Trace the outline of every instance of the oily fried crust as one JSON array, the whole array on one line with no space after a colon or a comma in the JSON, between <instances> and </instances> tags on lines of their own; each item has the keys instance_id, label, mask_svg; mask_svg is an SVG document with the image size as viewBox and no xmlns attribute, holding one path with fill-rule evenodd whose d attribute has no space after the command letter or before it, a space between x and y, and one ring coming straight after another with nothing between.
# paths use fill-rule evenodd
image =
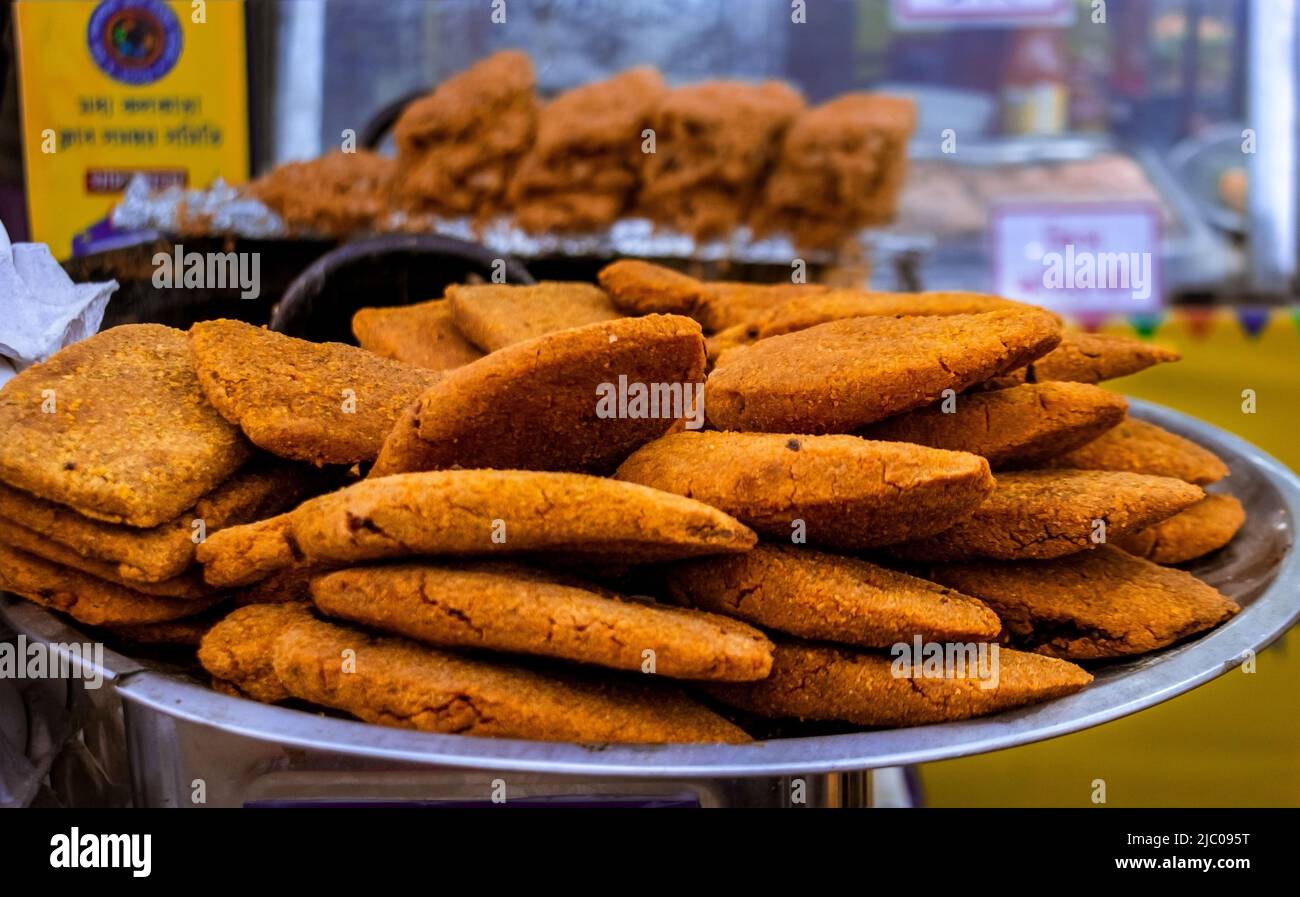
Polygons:
<instances>
[{"instance_id":1,"label":"oily fried crust","mask_svg":"<svg viewBox=\"0 0 1300 897\"><path fill-rule=\"evenodd\" d=\"M1026 376L1030 382L1067 381L1095 383L1128 375L1160 363L1178 361L1181 357L1178 352L1123 336L1073 332L1067 332L1056 349L1032 363Z\"/></svg>"},{"instance_id":2,"label":"oily fried crust","mask_svg":"<svg viewBox=\"0 0 1300 897\"><path fill-rule=\"evenodd\" d=\"M199 661L207 672L233 689L235 695L267 703L274 703L287 699L289 695L277 678L273 666L273 653L276 640L293 625L313 619L308 605L301 603L251 605L236 609L210 628L202 638L198 652Z\"/></svg>"},{"instance_id":3,"label":"oily fried crust","mask_svg":"<svg viewBox=\"0 0 1300 897\"><path fill-rule=\"evenodd\" d=\"M1173 477L1199 485L1208 485L1228 475L1228 466L1212 452L1192 441L1145 421L1128 418L1093 441L1043 463L1044 467L1121 471Z\"/></svg>"},{"instance_id":4,"label":"oily fried crust","mask_svg":"<svg viewBox=\"0 0 1300 897\"><path fill-rule=\"evenodd\" d=\"M345 570L317 578L311 588L314 603L325 614L439 647L474 648L544 656L645 673L648 656L655 674L684 679L743 681L761 678L770 670L770 642L757 630L723 616L627 600L579 584L558 582L537 571L506 564L490 563L449 566L410 564Z\"/></svg>"},{"instance_id":5,"label":"oily fried crust","mask_svg":"<svg viewBox=\"0 0 1300 897\"><path fill-rule=\"evenodd\" d=\"M1172 478L1117 472L1064 470L1060 471L1031 471L999 474L994 492L970 517L933 537L890 547L891 553L907 560L935 561L989 558L1008 560L1049 559L1095 548L1103 542L1119 539L1184 510L1204 498L1201 488Z\"/></svg>"},{"instance_id":6,"label":"oily fried crust","mask_svg":"<svg viewBox=\"0 0 1300 897\"><path fill-rule=\"evenodd\" d=\"M1090 674L1070 662L1004 648L998 649L997 686L985 688L976 674L960 678L895 677L890 656L790 640L777 643L772 674L761 682L734 684L709 684L702 687L711 695L724 703L765 717L839 721L865 726L899 727L960 720L1057 698L1076 692L1093 680Z\"/></svg>"},{"instance_id":7,"label":"oily fried crust","mask_svg":"<svg viewBox=\"0 0 1300 897\"><path fill-rule=\"evenodd\" d=\"M704 364L703 340L697 323L680 316L649 316L622 319L554 333L508 347L452 373L422 396L394 427L369 475L375 477L401 472L454 467L609 472L634 449L668 431L678 418L698 409ZM621 414L616 402L620 382L646 390L662 386L677 396L658 408L658 416Z\"/></svg>"},{"instance_id":8,"label":"oily fried crust","mask_svg":"<svg viewBox=\"0 0 1300 897\"><path fill-rule=\"evenodd\" d=\"M590 743L651 743L748 742L746 733L672 688L633 680L587 679L565 673L541 673L523 667L457 656L396 638L380 638L325 622L311 621L295 624L274 643L274 674L293 697L348 712L368 722L401 728L463 735ZM343 651L355 651L355 672L342 672Z\"/></svg>"},{"instance_id":9,"label":"oily fried crust","mask_svg":"<svg viewBox=\"0 0 1300 897\"><path fill-rule=\"evenodd\" d=\"M113 327L61 350L49 360L22 371L0 390L0 479L11 486L72 508L88 518L138 527L152 527L176 517L227 478L251 456L246 440L207 403L191 365L184 332L160 325L144 324Z\"/></svg>"},{"instance_id":10,"label":"oily fried crust","mask_svg":"<svg viewBox=\"0 0 1300 897\"><path fill-rule=\"evenodd\" d=\"M238 424L250 441L274 455L318 465L372 461L403 410L442 375L437 372L416 368L375 355L360 348L334 343L312 343L230 319L198 322L189 330L193 364L208 400L229 422Z\"/></svg>"},{"instance_id":11,"label":"oily fried crust","mask_svg":"<svg viewBox=\"0 0 1300 897\"><path fill-rule=\"evenodd\" d=\"M612 320L622 317L603 290L590 284L574 282L543 282L526 286L501 284L453 285L447 288L446 295L456 327L473 344L487 353L556 331Z\"/></svg>"},{"instance_id":12,"label":"oily fried crust","mask_svg":"<svg viewBox=\"0 0 1300 897\"><path fill-rule=\"evenodd\" d=\"M702 281L667 267L635 259L621 259L602 268L598 275L598 281L619 309L630 315L664 314L694 316L700 300Z\"/></svg>"},{"instance_id":13,"label":"oily fried crust","mask_svg":"<svg viewBox=\"0 0 1300 897\"><path fill-rule=\"evenodd\" d=\"M919 635L930 641L991 641L1001 632L997 616L979 601L941 586L852 557L832 555L809 549L762 543L746 554L679 563L670 568L665 579L672 597L686 606L732 616L768 628L806 638L884 649Z\"/></svg>"},{"instance_id":14,"label":"oily fried crust","mask_svg":"<svg viewBox=\"0 0 1300 897\"><path fill-rule=\"evenodd\" d=\"M1225 546L1232 540L1245 522L1246 514L1241 502L1231 495L1216 492L1181 512L1129 536L1117 540L1117 545L1132 554L1160 564L1178 564L1195 559Z\"/></svg>"},{"instance_id":15,"label":"oily fried crust","mask_svg":"<svg viewBox=\"0 0 1300 897\"><path fill-rule=\"evenodd\" d=\"M467 340L456 328L451 315L450 305L444 298L405 306L361 308L354 314L351 325L353 334L362 348L387 358L417 367L438 371L455 369L482 358L484 353Z\"/></svg>"},{"instance_id":16,"label":"oily fried crust","mask_svg":"<svg viewBox=\"0 0 1300 897\"><path fill-rule=\"evenodd\" d=\"M1239 612L1240 606L1185 571L1160 566L1109 545L1093 551L1055 560L1018 563L973 562L928 567L928 577L979 598L995 610L1003 621L1004 638L1012 644L1049 656L1086 660L1147 653L1218 625Z\"/></svg>"},{"instance_id":17,"label":"oily fried crust","mask_svg":"<svg viewBox=\"0 0 1300 897\"><path fill-rule=\"evenodd\" d=\"M873 421L936 402L946 388L957 391L1019 366L1051 349L1059 340L1059 323L1047 312L1007 310L975 315L912 318L862 317L840 320L761 341L721 358L706 383L706 408L709 420L717 429L818 434L851 432Z\"/></svg>"},{"instance_id":18,"label":"oily fried crust","mask_svg":"<svg viewBox=\"0 0 1300 897\"><path fill-rule=\"evenodd\" d=\"M639 449L618 468L616 478L696 499L730 514L761 533L788 540L797 525L810 544L850 549L873 547L931 535L970 515L994 488L986 460L973 455L893 443L873 442L852 436L805 436L705 431L672 433Z\"/></svg>"},{"instance_id":19,"label":"oily fried crust","mask_svg":"<svg viewBox=\"0 0 1300 897\"><path fill-rule=\"evenodd\" d=\"M993 468L1029 466L1084 445L1120 423L1125 417L1128 402L1121 396L1088 384L1054 382L1016 386L1007 389L963 394L953 400L886 419L864 429L860 434L866 438L897 441L984 455Z\"/></svg>"}]
</instances>

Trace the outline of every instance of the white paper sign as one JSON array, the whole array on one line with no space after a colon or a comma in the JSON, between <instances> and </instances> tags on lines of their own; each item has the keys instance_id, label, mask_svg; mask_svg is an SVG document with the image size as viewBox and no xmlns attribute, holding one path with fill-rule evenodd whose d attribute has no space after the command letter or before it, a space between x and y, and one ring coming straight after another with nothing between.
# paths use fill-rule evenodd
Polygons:
<instances>
[{"instance_id":1,"label":"white paper sign","mask_svg":"<svg viewBox=\"0 0 1300 897\"><path fill-rule=\"evenodd\" d=\"M1074 9L1070 0L892 0L891 8L894 24L900 28L957 25L1021 26L1034 25L1069 25L1073 20Z\"/></svg>"},{"instance_id":2,"label":"white paper sign","mask_svg":"<svg viewBox=\"0 0 1300 897\"><path fill-rule=\"evenodd\" d=\"M990 228L994 289L997 294L1030 302L1064 313L1140 313L1155 310L1164 304L1161 273L1161 232L1159 211L1154 204L1137 202L1117 203L1010 203L994 206Z\"/></svg>"}]
</instances>

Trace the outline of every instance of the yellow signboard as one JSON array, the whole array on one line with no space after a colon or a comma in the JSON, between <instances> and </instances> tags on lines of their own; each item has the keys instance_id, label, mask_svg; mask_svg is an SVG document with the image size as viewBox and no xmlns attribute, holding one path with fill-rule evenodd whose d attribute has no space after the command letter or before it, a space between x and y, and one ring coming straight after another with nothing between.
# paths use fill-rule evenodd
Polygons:
<instances>
[{"instance_id":1,"label":"yellow signboard","mask_svg":"<svg viewBox=\"0 0 1300 897\"><path fill-rule=\"evenodd\" d=\"M106 216L135 174L144 174L155 187L174 185L205 187L217 176L238 184L249 176L244 16L243 0L67 0L60 2L21 0L14 5L19 60L27 200L33 240L48 243L58 259L71 255L74 237Z\"/></svg>"}]
</instances>

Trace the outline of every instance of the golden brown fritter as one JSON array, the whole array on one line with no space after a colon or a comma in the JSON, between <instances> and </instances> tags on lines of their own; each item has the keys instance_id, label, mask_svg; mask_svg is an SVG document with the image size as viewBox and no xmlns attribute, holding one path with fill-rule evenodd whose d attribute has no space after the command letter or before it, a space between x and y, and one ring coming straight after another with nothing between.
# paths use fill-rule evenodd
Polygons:
<instances>
[{"instance_id":1,"label":"golden brown fritter","mask_svg":"<svg viewBox=\"0 0 1300 897\"><path fill-rule=\"evenodd\" d=\"M533 142L537 126L538 106L532 65L526 53L510 50L493 54L442 83L434 92L409 104L395 124L394 135L398 147L397 170L394 178L393 203L411 211L447 217L494 214L504 207L507 189L516 167Z\"/></svg>"},{"instance_id":2,"label":"golden brown fritter","mask_svg":"<svg viewBox=\"0 0 1300 897\"><path fill-rule=\"evenodd\" d=\"M657 150L646 158L638 211L655 221L700 239L726 235L745 219L757 195L762 176L776 155L781 135L805 105L802 97L788 85L771 81L760 84L720 81L707 81L674 89L658 104L653 121Z\"/></svg>"},{"instance_id":3,"label":"golden brown fritter","mask_svg":"<svg viewBox=\"0 0 1300 897\"><path fill-rule=\"evenodd\" d=\"M250 441L274 455L315 464L350 464L374 459L400 415L423 391L438 381L442 374L396 362L352 346L336 343L312 343L230 319L198 322L189 331L193 362L205 395L227 421L238 424Z\"/></svg>"},{"instance_id":4,"label":"golden brown fritter","mask_svg":"<svg viewBox=\"0 0 1300 897\"><path fill-rule=\"evenodd\" d=\"M1212 494L1181 512L1116 542L1119 547L1132 554L1160 564L1178 564L1195 559L1225 546L1233 539L1245 521L1246 515L1241 502L1229 494Z\"/></svg>"},{"instance_id":5,"label":"golden brown fritter","mask_svg":"<svg viewBox=\"0 0 1300 897\"><path fill-rule=\"evenodd\" d=\"M261 201L280 216L291 232L327 236L345 236L378 228L386 215L394 164L392 160L366 150L352 152L334 151L316 159L279 165L247 186L244 191Z\"/></svg>"},{"instance_id":6,"label":"golden brown fritter","mask_svg":"<svg viewBox=\"0 0 1300 897\"><path fill-rule=\"evenodd\" d=\"M304 560L319 566L342 566L371 560L418 555L461 557L528 552L562 552L623 562L647 562L749 550L757 539L751 530L716 509L679 496L630 483L576 474L497 470L450 470L373 478L307 502L288 514L247 527L232 527L209 537L197 550L210 585L243 585Z\"/></svg>"},{"instance_id":7,"label":"golden brown fritter","mask_svg":"<svg viewBox=\"0 0 1300 897\"><path fill-rule=\"evenodd\" d=\"M839 556L804 548L763 543L744 554L673 564L667 573L667 586L674 599L687 606L739 618L763 627L806 638L884 649L919 635L931 641L995 641L1001 628L997 616L979 601L942 586L853 557Z\"/></svg>"},{"instance_id":8,"label":"golden brown fritter","mask_svg":"<svg viewBox=\"0 0 1300 897\"><path fill-rule=\"evenodd\" d=\"M138 527L152 527L177 516L228 477L252 455L247 441L206 401L190 361L185 333L158 324L115 326L60 351L47 361L25 369L0 389L0 479L11 486L70 507L89 518Z\"/></svg>"},{"instance_id":9,"label":"golden brown fritter","mask_svg":"<svg viewBox=\"0 0 1300 897\"><path fill-rule=\"evenodd\" d=\"M640 448L617 469L617 478L696 499L728 513L762 533L787 541L798 532L811 544L858 550L918 538L942 531L973 512L995 488L986 460L977 456L895 443L873 442L852 436L812 436L708 431L673 433Z\"/></svg>"},{"instance_id":10,"label":"golden brown fritter","mask_svg":"<svg viewBox=\"0 0 1300 897\"><path fill-rule=\"evenodd\" d=\"M359 309L352 318L352 331L361 347L386 358L429 370L442 371L458 368L481 358L485 354L467 340L456 328L451 315L450 305L444 298L431 301L404 306Z\"/></svg>"},{"instance_id":11,"label":"golden brown fritter","mask_svg":"<svg viewBox=\"0 0 1300 897\"><path fill-rule=\"evenodd\" d=\"M1092 441L1124 420L1128 404L1122 396L1088 384L1058 382L1038 384L1027 384L1001 390L967 393L929 407L888 418L867 427L859 434L867 438L891 440L983 455L994 469L1030 466Z\"/></svg>"},{"instance_id":12,"label":"golden brown fritter","mask_svg":"<svg viewBox=\"0 0 1300 897\"><path fill-rule=\"evenodd\" d=\"M509 195L518 223L528 231L543 232L595 230L609 226L627 208L637 190L644 161L642 132L649 127L655 107L667 91L662 77L654 68L638 66L607 80L577 87L559 95L541 110L536 141L522 160L510 185Z\"/></svg>"},{"instance_id":13,"label":"golden brown fritter","mask_svg":"<svg viewBox=\"0 0 1300 897\"><path fill-rule=\"evenodd\" d=\"M369 476L452 467L586 471L606 474L636 448L668 431L682 416L702 422L703 341L697 323L679 316L649 316L616 320L558 332L508 347L452 373L418 399L390 434ZM635 405L633 392L639 389L645 400ZM619 404L620 388L627 401Z\"/></svg>"},{"instance_id":14,"label":"golden brown fritter","mask_svg":"<svg viewBox=\"0 0 1300 897\"><path fill-rule=\"evenodd\" d=\"M1188 508L1205 497L1200 488L1177 479L1120 472L1065 470L999 473L993 494L965 520L933 537L890 547L891 552L906 559L929 561L962 560L973 558L1013 560L1054 558L1097 547L1104 542L1118 540Z\"/></svg>"},{"instance_id":15,"label":"golden brown fritter","mask_svg":"<svg viewBox=\"0 0 1300 897\"><path fill-rule=\"evenodd\" d=\"M807 433L845 433L889 416L933 403L948 389L958 391L1021 365L1053 348L1059 339L1059 324L1049 312L1010 310L974 315L900 318L862 317L836 321L759 342L721 358L705 385L706 411L709 421L719 429Z\"/></svg>"},{"instance_id":16,"label":"golden brown fritter","mask_svg":"<svg viewBox=\"0 0 1300 897\"><path fill-rule=\"evenodd\" d=\"M368 722L408 729L477 736L599 743L748 742L746 733L667 685L626 679L586 679L567 671L543 672L510 664L455 655L396 638L376 637L342 626L312 620L294 625L275 642L274 674L294 697L348 712ZM343 670L344 651L356 652L353 671Z\"/></svg>"},{"instance_id":17,"label":"golden brown fritter","mask_svg":"<svg viewBox=\"0 0 1300 897\"><path fill-rule=\"evenodd\" d=\"M893 217L907 168L907 144L916 125L916 109L912 100L869 93L846 93L798 116L783 136L778 157L753 219L757 232L785 231L792 234L798 247L834 247L865 226L888 223Z\"/></svg>"},{"instance_id":18,"label":"golden brown fritter","mask_svg":"<svg viewBox=\"0 0 1300 897\"><path fill-rule=\"evenodd\" d=\"M1031 364L1027 377L1030 382L1065 381L1095 383L1132 374L1157 364L1176 361L1181 357L1176 351L1146 343L1125 336L1072 332L1066 332L1058 348Z\"/></svg>"},{"instance_id":19,"label":"golden brown fritter","mask_svg":"<svg viewBox=\"0 0 1300 897\"><path fill-rule=\"evenodd\" d=\"M311 583L313 602L325 614L438 647L484 649L548 657L681 679L744 681L766 677L771 665L771 644L760 631L724 616L624 599L582 584L557 580L541 571L510 564L488 562L446 566L407 564L355 568L325 575Z\"/></svg>"},{"instance_id":20,"label":"golden brown fritter","mask_svg":"<svg viewBox=\"0 0 1300 897\"><path fill-rule=\"evenodd\" d=\"M1165 647L1183 638L1217 626L1241 610L1236 603L1184 571L1163 567L1109 545L1096 550L1054 560L1017 563L978 562L932 566L926 570L929 577L982 600L996 611L1003 622L1003 638L1010 643L1049 656L1077 659L1095 659L1139 654Z\"/></svg>"},{"instance_id":21,"label":"golden brown fritter","mask_svg":"<svg viewBox=\"0 0 1300 897\"><path fill-rule=\"evenodd\" d=\"M289 695L277 678L273 666L274 648L277 639L295 624L313 620L308 604L296 603L284 604L259 604L236 609L210 628L202 638L198 652L198 659L206 671L216 679L233 688L235 694L266 703L274 703L287 699Z\"/></svg>"},{"instance_id":22,"label":"golden brown fritter","mask_svg":"<svg viewBox=\"0 0 1300 897\"><path fill-rule=\"evenodd\" d=\"M501 284L455 285L448 287L446 295L456 328L473 344L488 353L553 332L617 319L622 317L603 290L590 284L569 282L543 282L535 285L509 285Z\"/></svg>"},{"instance_id":23,"label":"golden brown fritter","mask_svg":"<svg viewBox=\"0 0 1300 897\"><path fill-rule=\"evenodd\" d=\"M996 686L983 688L994 677L979 678L974 655L964 677L938 678L895 676L896 660L887 655L794 641L777 643L771 677L754 683L705 685L707 692L727 704L767 717L842 721L864 726L900 727L959 720L995 713L1072 694L1092 682L1092 676L1080 667L1065 661L993 646L989 650L997 650ZM990 652L989 669L994 669Z\"/></svg>"},{"instance_id":24,"label":"golden brown fritter","mask_svg":"<svg viewBox=\"0 0 1300 897\"><path fill-rule=\"evenodd\" d=\"M754 319L754 339L762 339L798 331L832 321L865 316L944 316L974 314L996 311L1013 310L1041 312L1037 307L992 295L960 291L902 292L878 292L854 289L836 289L794 297Z\"/></svg>"},{"instance_id":25,"label":"golden brown fritter","mask_svg":"<svg viewBox=\"0 0 1300 897\"><path fill-rule=\"evenodd\" d=\"M99 626L163 622L193 615L216 603L221 597L215 594L203 598L185 599L148 595L70 568L60 566L0 543L0 590L6 590L38 604L65 613L83 624Z\"/></svg>"},{"instance_id":26,"label":"golden brown fritter","mask_svg":"<svg viewBox=\"0 0 1300 897\"><path fill-rule=\"evenodd\" d=\"M1230 473L1225 463L1213 453L1194 442L1146 421L1128 418L1093 441L1046 462L1043 467L1125 471L1178 478L1198 485L1207 485L1221 479Z\"/></svg>"},{"instance_id":27,"label":"golden brown fritter","mask_svg":"<svg viewBox=\"0 0 1300 897\"><path fill-rule=\"evenodd\" d=\"M203 637L225 614L223 606L219 605L199 614L171 621L130 625L114 625L106 628L117 637L136 644L155 646L179 646L197 648Z\"/></svg>"}]
</instances>

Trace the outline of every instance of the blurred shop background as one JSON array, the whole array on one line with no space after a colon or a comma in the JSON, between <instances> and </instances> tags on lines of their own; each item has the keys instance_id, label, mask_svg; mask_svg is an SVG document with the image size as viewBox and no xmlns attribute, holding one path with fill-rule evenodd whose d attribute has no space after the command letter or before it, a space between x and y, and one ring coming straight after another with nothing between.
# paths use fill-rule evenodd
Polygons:
<instances>
[{"instance_id":1,"label":"blurred shop background","mask_svg":"<svg viewBox=\"0 0 1300 897\"><path fill-rule=\"evenodd\" d=\"M100 272L128 281L130 272L114 262L143 238L104 226L106 217L136 173L158 186L206 187L217 176L235 185L287 161L318 157L350 130L390 152L386 128L406 101L497 49L520 48L531 54L543 93L554 93L641 64L655 64L672 84L716 77L789 80L813 102L859 88L905 94L919 104L910 171L895 222L871 235L870 285L883 289L961 289L997 292L1055 305L1086 328L1136 335L1178 348L1186 359L1109 385L1126 393L1171 405L1239 434L1300 470L1293 409L1300 408L1300 308L1297 304L1297 165L1298 6L1287 0L806 0L806 21L793 25L790 0L508 0L506 24L492 24L489 0L284 0L207 0L205 23L192 23L190 1L154 4L172 9L178 44L164 15L159 34L133 33L132 22L96 32L95 13L133 5L122 0L0 1L0 217L12 238L48 242L78 280ZM1171 703L1097 729L1039 745L920 768L924 799L934 805L1087 805L1095 779L1106 779L1110 805L1300 805L1300 637L1294 631L1260 658L1257 674L1232 673ZM1157 260L1152 294L1124 300L1082 288L1041 295L1024 275L1026 231L1057 241L1064 219ZM143 56L157 76L145 86L103 76L115 53ZM328 247L279 247L292 274ZM41 153L42 125L54 121L65 151ZM1240 393L1248 387L1258 394L1258 414L1242 414ZM168 140L142 138L140 124L152 121Z\"/></svg>"}]
</instances>

